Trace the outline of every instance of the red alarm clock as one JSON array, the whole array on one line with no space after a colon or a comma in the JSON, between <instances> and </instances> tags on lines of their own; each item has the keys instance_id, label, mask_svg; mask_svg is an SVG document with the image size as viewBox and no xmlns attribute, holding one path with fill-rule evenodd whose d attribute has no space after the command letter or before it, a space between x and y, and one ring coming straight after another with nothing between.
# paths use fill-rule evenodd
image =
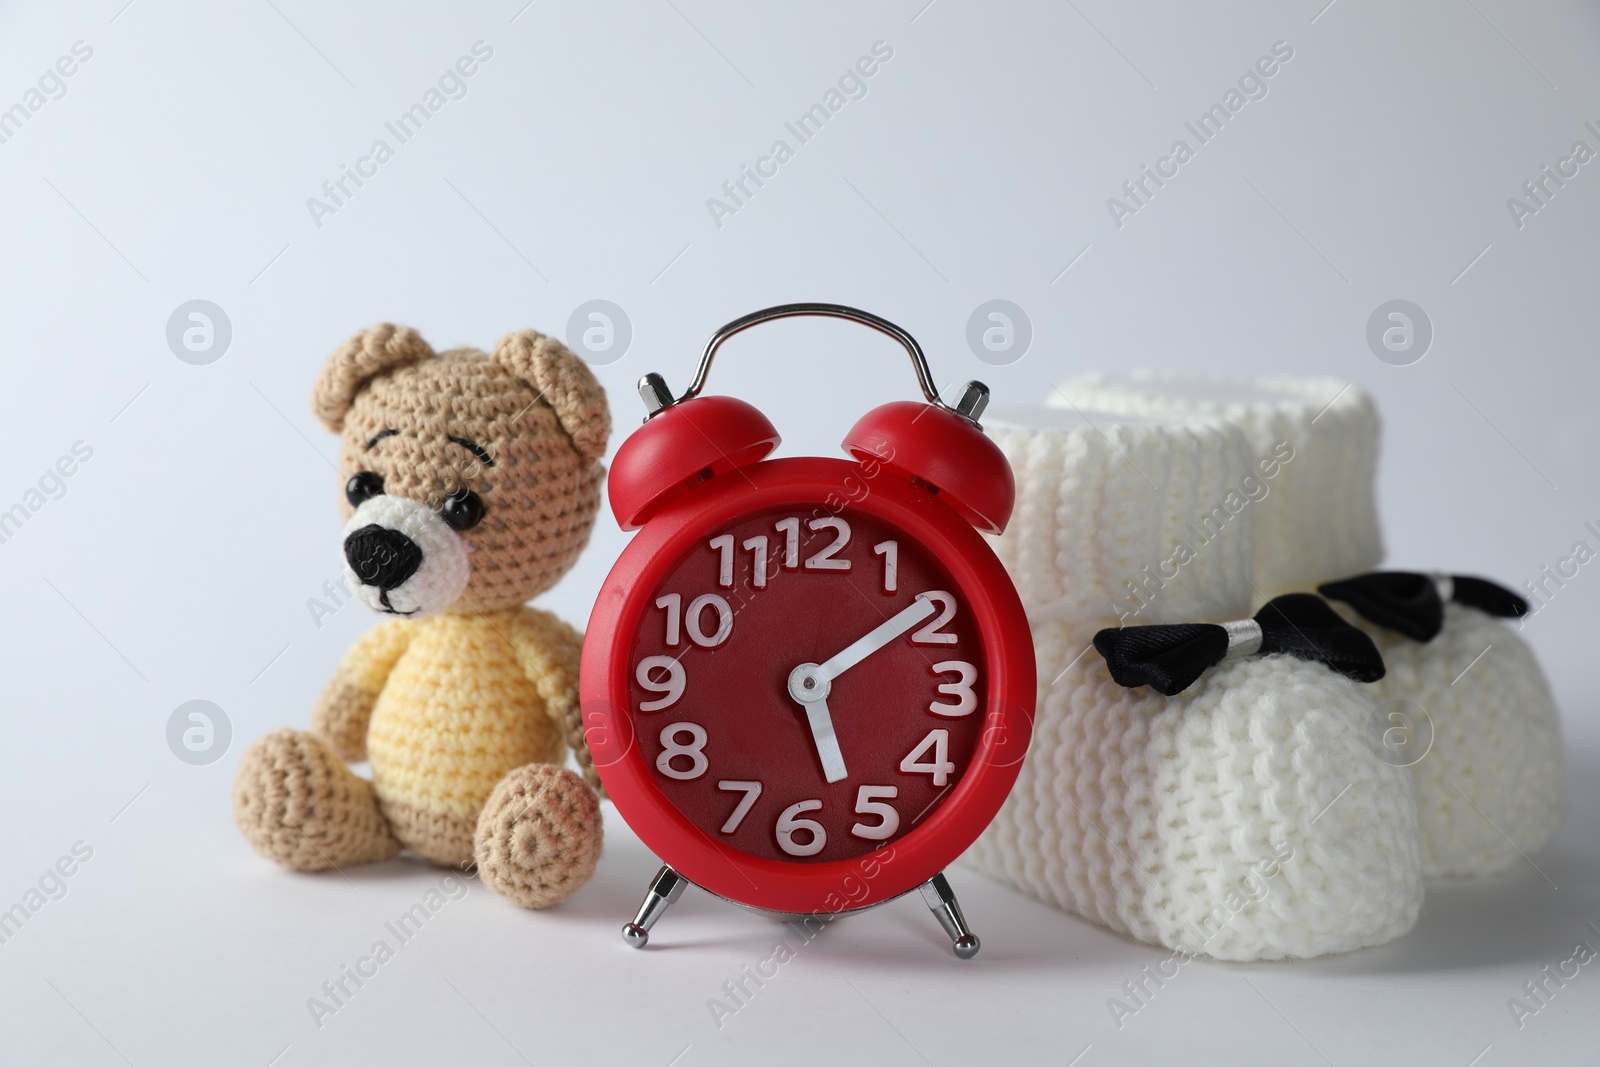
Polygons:
<instances>
[{"instance_id":1,"label":"red alarm clock","mask_svg":"<svg viewBox=\"0 0 1600 1067\"><path fill-rule=\"evenodd\" d=\"M639 381L649 417L620 447L609 474L609 502L622 528L639 530L603 584L588 626L581 672L582 712L595 767L620 814L664 864L623 936L637 947L688 881L735 903L781 914L828 919L920 888L963 959L979 948L942 871L970 845L997 813L1015 780L1030 737L1036 669L1030 631L1010 578L980 534L1001 532L1013 508L1014 482L1008 462L977 424L989 390L972 381L954 408L941 402L919 345L905 330L866 312L833 304L791 304L759 311L723 326L708 342L692 385L675 400L658 374ZM901 342L912 358L926 402L896 401L867 412L842 442L851 458L768 458L780 436L758 409L733 397L700 395L716 351L726 339L758 323L798 315L833 316L872 326Z\"/></svg>"}]
</instances>

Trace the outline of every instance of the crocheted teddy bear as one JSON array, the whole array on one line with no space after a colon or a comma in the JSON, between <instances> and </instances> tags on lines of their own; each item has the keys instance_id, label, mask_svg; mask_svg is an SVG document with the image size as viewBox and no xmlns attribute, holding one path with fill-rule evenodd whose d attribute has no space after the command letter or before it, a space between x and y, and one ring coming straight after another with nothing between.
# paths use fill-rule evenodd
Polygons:
<instances>
[{"instance_id":1,"label":"crocheted teddy bear","mask_svg":"<svg viewBox=\"0 0 1600 1067\"><path fill-rule=\"evenodd\" d=\"M234 785L235 821L257 852L292 870L317 870L384 860L405 849L440 865L476 865L484 883L521 906L539 908L559 902L589 879L600 855L602 828L594 773L583 739L578 698L581 635L551 614L524 606L568 571L587 542L597 513L610 420L604 392L584 363L557 341L531 330L510 334L488 355L466 347L436 354L415 330L383 324L357 334L330 356L314 389L312 410L330 430L339 433L347 580L363 604L389 618L351 647L313 710L310 733L285 728L260 739L244 753ZM590 782L561 767L570 746ZM370 782L345 764L370 759Z\"/></svg>"}]
</instances>

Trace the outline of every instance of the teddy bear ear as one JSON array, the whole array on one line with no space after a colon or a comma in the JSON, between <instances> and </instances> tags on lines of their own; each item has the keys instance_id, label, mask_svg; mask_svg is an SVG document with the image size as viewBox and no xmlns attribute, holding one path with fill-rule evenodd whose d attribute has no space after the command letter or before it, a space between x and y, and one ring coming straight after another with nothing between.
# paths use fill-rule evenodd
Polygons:
<instances>
[{"instance_id":1,"label":"teddy bear ear","mask_svg":"<svg viewBox=\"0 0 1600 1067\"><path fill-rule=\"evenodd\" d=\"M611 429L611 418L604 390L587 365L558 340L531 330L508 334L496 347L491 358L540 392L580 452L597 459L604 456Z\"/></svg>"},{"instance_id":2,"label":"teddy bear ear","mask_svg":"<svg viewBox=\"0 0 1600 1067\"><path fill-rule=\"evenodd\" d=\"M358 332L332 353L321 370L313 392L311 405L314 414L331 432L341 432L344 418L355 398L371 380L394 369L432 357L435 352L413 328L383 323Z\"/></svg>"}]
</instances>

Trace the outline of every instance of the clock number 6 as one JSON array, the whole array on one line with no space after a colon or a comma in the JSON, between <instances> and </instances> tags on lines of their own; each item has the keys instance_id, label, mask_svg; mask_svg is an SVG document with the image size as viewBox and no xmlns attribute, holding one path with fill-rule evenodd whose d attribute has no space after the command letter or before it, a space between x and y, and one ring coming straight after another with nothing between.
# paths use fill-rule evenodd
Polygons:
<instances>
[{"instance_id":1,"label":"clock number 6","mask_svg":"<svg viewBox=\"0 0 1600 1067\"><path fill-rule=\"evenodd\" d=\"M792 856L805 857L816 855L825 847L827 839L825 828L817 821L797 817L803 813L820 810L823 805L821 800L802 800L787 807L778 818L776 826L776 835L779 846L784 852ZM806 831L810 838L804 843L797 842L793 836L796 831Z\"/></svg>"},{"instance_id":2,"label":"clock number 6","mask_svg":"<svg viewBox=\"0 0 1600 1067\"><path fill-rule=\"evenodd\" d=\"M704 774L708 768L709 762L703 750L708 740L707 732L701 725L689 722L675 722L664 727L658 737L664 749L656 759L657 770L663 775L678 780L693 780ZM691 761L688 770L678 770L672 764L677 757L686 757ZM692 740L688 745L680 745L675 738L686 732Z\"/></svg>"}]
</instances>

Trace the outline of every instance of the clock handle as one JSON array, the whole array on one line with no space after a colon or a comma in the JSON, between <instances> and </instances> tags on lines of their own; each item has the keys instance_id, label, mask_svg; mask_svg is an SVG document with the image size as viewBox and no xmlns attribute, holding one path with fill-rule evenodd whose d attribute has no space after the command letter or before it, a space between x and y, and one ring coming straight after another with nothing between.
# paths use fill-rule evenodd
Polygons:
<instances>
[{"instance_id":1,"label":"clock handle","mask_svg":"<svg viewBox=\"0 0 1600 1067\"><path fill-rule=\"evenodd\" d=\"M732 321L718 329L707 342L694 378L681 397L674 399L660 374L649 374L640 379L639 390L651 415L673 405L697 397L705 386L715 354L724 342L733 336L760 323L790 317L808 316L841 318L871 327L899 342L911 358L921 391L929 404L958 414L975 423L981 415L989 394L987 387L978 382L969 382L957 404L953 407L942 400L921 347L909 333L893 322L863 310L844 305L828 303L804 302L773 306L753 312Z\"/></svg>"},{"instance_id":2,"label":"clock handle","mask_svg":"<svg viewBox=\"0 0 1600 1067\"><path fill-rule=\"evenodd\" d=\"M959 903L945 875L941 872L920 887L924 900L952 941L952 948L957 957L964 960L974 958L980 947L980 941L967 925Z\"/></svg>"}]
</instances>

